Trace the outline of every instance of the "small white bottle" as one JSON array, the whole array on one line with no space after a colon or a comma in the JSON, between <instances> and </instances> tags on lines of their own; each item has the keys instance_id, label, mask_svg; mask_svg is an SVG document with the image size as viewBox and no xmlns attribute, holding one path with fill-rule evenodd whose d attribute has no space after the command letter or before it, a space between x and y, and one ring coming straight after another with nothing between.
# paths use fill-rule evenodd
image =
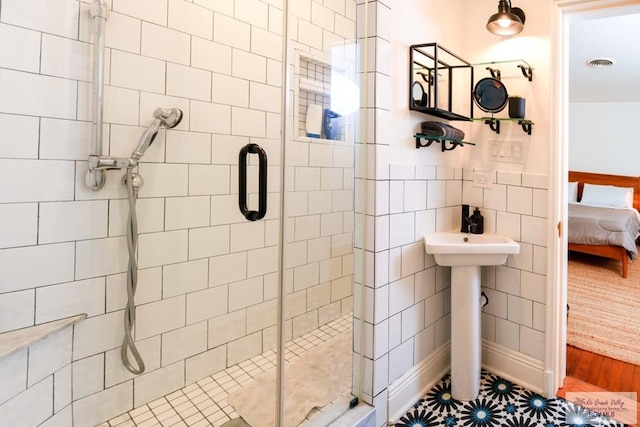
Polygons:
<instances>
[{"instance_id":1,"label":"small white bottle","mask_svg":"<svg viewBox=\"0 0 640 427\"><path fill-rule=\"evenodd\" d=\"M307 106L306 121L306 131L308 137L317 138L321 138L322 118L322 106L313 104Z\"/></svg>"}]
</instances>

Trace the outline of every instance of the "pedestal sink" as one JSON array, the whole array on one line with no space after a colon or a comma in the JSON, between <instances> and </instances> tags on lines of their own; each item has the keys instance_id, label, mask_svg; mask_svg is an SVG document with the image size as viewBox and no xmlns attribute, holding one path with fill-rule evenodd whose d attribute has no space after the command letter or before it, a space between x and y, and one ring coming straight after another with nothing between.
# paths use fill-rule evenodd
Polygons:
<instances>
[{"instance_id":1,"label":"pedestal sink","mask_svg":"<svg viewBox=\"0 0 640 427\"><path fill-rule=\"evenodd\" d=\"M481 308L480 304L481 288L481 266L500 265L505 263L509 254L518 254L520 249L519 244L509 237L493 234L469 234L456 231L431 233L424 237L426 252L433 255L437 264L451 267L451 381L453 398L464 401L475 399L479 392L481 369Z\"/></svg>"}]
</instances>

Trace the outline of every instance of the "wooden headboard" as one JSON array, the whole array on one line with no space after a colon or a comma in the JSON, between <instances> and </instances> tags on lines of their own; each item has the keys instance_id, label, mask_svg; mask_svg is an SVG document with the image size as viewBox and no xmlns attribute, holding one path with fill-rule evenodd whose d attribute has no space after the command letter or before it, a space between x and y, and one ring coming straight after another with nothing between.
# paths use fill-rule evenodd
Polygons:
<instances>
[{"instance_id":1,"label":"wooden headboard","mask_svg":"<svg viewBox=\"0 0 640 427\"><path fill-rule=\"evenodd\" d=\"M630 187L634 188L634 199L633 206L640 211L640 177L613 175L573 171L569 171L568 182L579 182L578 187L578 200L581 200L584 183L603 185L611 185L619 187Z\"/></svg>"}]
</instances>

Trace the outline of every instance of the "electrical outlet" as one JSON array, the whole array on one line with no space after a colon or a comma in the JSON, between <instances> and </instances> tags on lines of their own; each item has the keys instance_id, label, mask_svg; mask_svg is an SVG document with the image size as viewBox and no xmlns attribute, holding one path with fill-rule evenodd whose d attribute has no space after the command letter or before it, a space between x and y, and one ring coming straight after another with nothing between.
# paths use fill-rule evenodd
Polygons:
<instances>
[{"instance_id":1,"label":"electrical outlet","mask_svg":"<svg viewBox=\"0 0 640 427\"><path fill-rule=\"evenodd\" d=\"M490 188L492 185L491 177L490 174L484 173L473 173L473 186L476 187Z\"/></svg>"}]
</instances>

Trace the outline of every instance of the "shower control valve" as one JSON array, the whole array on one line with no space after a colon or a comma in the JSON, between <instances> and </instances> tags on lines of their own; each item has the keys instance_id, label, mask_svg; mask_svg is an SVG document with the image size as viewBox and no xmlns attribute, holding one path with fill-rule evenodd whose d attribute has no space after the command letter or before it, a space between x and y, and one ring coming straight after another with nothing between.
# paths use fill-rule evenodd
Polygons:
<instances>
[{"instance_id":1,"label":"shower control valve","mask_svg":"<svg viewBox=\"0 0 640 427\"><path fill-rule=\"evenodd\" d=\"M124 169L133 168L137 166L138 162L131 158L119 158L103 156L89 155L89 170L103 170Z\"/></svg>"}]
</instances>

